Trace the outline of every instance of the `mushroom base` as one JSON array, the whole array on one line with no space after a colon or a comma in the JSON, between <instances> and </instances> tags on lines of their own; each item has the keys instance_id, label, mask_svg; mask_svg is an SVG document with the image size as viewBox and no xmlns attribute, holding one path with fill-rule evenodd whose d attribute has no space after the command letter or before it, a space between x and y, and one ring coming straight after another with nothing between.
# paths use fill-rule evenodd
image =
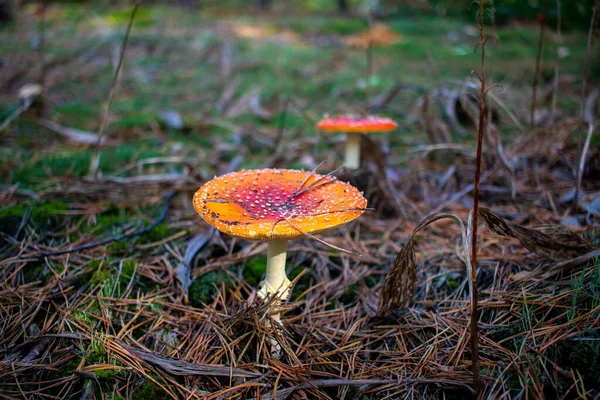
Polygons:
<instances>
[{"instance_id":1,"label":"mushroom base","mask_svg":"<svg viewBox=\"0 0 600 400\"><path fill-rule=\"evenodd\" d=\"M261 282L261 288L258 292L259 296L264 299L270 295L276 295L282 300L286 300L290 294L290 290L291 282L289 279L285 278L281 285L274 287L268 282L266 280Z\"/></svg>"}]
</instances>

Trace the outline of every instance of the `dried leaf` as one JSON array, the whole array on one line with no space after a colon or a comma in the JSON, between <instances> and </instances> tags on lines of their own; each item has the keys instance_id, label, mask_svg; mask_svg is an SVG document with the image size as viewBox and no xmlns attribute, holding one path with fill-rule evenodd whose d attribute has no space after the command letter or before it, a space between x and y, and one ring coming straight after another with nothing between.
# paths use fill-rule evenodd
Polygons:
<instances>
[{"instance_id":1,"label":"dried leaf","mask_svg":"<svg viewBox=\"0 0 600 400\"><path fill-rule=\"evenodd\" d=\"M571 231L559 225L543 225L533 228L528 228L506 221L501 217L489 209L481 207L479 213L490 230L495 233L500 235L512 237L518 239L524 247L540 256L553 260L564 260L580 256L593 250L593 247L586 241Z\"/></svg>"},{"instance_id":2,"label":"dried leaf","mask_svg":"<svg viewBox=\"0 0 600 400\"><path fill-rule=\"evenodd\" d=\"M381 292L378 305L378 314L384 316L388 314L392 309L401 308L407 305L412 299L416 276L416 260L414 248L414 232L398 254L396 258L389 274L385 281L384 286Z\"/></svg>"}]
</instances>

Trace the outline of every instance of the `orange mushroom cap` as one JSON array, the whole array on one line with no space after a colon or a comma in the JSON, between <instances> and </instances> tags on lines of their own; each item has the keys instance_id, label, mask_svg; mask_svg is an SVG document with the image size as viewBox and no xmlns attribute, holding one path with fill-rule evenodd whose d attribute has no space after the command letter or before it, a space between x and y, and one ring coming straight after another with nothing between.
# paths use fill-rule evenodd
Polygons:
<instances>
[{"instance_id":1,"label":"orange mushroom cap","mask_svg":"<svg viewBox=\"0 0 600 400\"><path fill-rule=\"evenodd\" d=\"M317 129L327 131L363 132L377 132L388 131L396 129L398 125L394 120L386 117L349 115L336 115L338 116L327 117L318 122L316 126Z\"/></svg>"},{"instance_id":2,"label":"orange mushroom cap","mask_svg":"<svg viewBox=\"0 0 600 400\"><path fill-rule=\"evenodd\" d=\"M357 189L332 177L298 170L276 169L259 169L234 172L218 177L204 184L195 194L193 200L194 207L204 220L220 231L236 237L257 240L290 239L302 237L304 233L313 234L328 230L351 221L361 215L364 211L367 201Z\"/></svg>"}]
</instances>

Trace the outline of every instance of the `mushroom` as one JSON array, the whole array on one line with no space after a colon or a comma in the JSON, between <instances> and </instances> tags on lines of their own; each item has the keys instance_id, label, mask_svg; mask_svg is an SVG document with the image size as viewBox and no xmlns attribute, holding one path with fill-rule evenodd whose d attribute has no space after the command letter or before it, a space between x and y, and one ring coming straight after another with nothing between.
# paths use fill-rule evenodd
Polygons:
<instances>
[{"instance_id":1,"label":"mushroom","mask_svg":"<svg viewBox=\"0 0 600 400\"><path fill-rule=\"evenodd\" d=\"M360 167L360 141L361 133L380 132L393 130L397 128L397 124L394 120L385 117L371 116L343 115L336 115L338 116L326 117L317 123L316 128L325 131L329 131L346 132L347 136L344 165L349 168L355 169Z\"/></svg>"},{"instance_id":2,"label":"mushroom","mask_svg":"<svg viewBox=\"0 0 600 400\"><path fill-rule=\"evenodd\" d=\"M356 188L331 176L296 170L280 169L259 169L227 173L206 183L194 194L193 203L195 208L205 221L220 231L239 238L268 241L266 276L258 293L261 297L276 296L282 301L288 298L291 283L285 273L286 254L289 240L326 231L354 220L364 212L366 205L366 200ZM279 321L279 313L273 313L273 319Z\"/></svg>"}]
</instances>

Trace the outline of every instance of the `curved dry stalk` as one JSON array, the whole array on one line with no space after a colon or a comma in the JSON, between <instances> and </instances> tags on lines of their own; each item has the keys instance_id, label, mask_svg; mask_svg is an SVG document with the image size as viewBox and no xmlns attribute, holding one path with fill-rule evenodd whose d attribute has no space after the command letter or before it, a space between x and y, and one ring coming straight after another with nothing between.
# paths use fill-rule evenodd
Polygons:
<instances>
[{"instance_id":1,"label":"curved dry stalk","mask_svg":"<svg viewBox=\"0 0 600 400\"><path fill-rule=\"evenodd\" d=\"M464 261L467 267L467 273L471 277L472 266L469 254L470 242L468 233L462 221L457 215L450 213L435 213L425 218L415 229L397 256L391 270L386 279L379 298L378 305L378 315L383 316L388 315L394 309L406 307L412 299L414 289L416 280L416 272L417 266L414 245L415 247L414 238L420 231L432 223L442 219L452 219L460 226L463 245L464 257ZM469 286L471 294L473 295L473 282L469 279Z\"/></svg>"}]
</instances>

